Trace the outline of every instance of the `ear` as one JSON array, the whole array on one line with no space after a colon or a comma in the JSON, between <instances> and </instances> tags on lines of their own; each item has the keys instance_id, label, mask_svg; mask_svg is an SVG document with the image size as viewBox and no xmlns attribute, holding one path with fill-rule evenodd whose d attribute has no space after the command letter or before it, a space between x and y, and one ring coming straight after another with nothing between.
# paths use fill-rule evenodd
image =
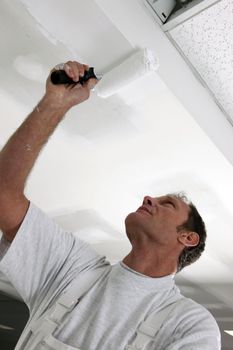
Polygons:
<instances>
[{"instance_id":1,"label":"ear","mask_svg":"<svg viewBox=\"0 0 233 350\"><path fill-rule=\"evenodd\" d=\"M177 237L178 241L186 247L192 247L197 246L200 240L199 235L195 232L180 232Z\"/></svg>"}]
</instances>

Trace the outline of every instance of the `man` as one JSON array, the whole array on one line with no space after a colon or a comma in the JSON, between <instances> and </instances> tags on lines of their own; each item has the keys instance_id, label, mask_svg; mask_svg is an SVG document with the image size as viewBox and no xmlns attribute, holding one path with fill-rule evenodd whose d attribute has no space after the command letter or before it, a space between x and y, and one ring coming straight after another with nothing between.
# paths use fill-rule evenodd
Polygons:
<instances>
[{"instance_id":1,"label":"man","mask_svg":"<svg viewBox=\"0 0 233 350\"><path fill-rule=\"evenodd\" d=\"M168 195L157 198L146 196L142 204L136 211L129 214L125 220L126 232L133 248L123 261L111 267L107 265L105 259L92 250L90 246L71 234L65 232L27 199L24 194L25 182L43 146L69 109L89 98L90 91L96 83L92 78L82 86L78 84L75 86L53 85L48 77L46 88L46 93L38 105L14 134L2 150L0 156L0 225L3 235L1 246L1 259L0 268L21 295L30 310L30 319L16 349L60 349L107 350L136 349L132 345L136 338L136 331L151 314L159 315L171 305L176 305L172 312L165 319L155 336L151 336L146 345L137 346L137 349L166 350L220 350L220 339L218 327L209 312L191 300L182 297L174 283L174 273L196 260L204 249L206 236L204 224L195 207L179 195ZM83 286L83 279L88 271L95 271L102 266L107 266L106 270L86 292L78 303L72 301L68 307L59 298L69 292L74 280L79 284L74 293L77 296ZM63 68L74 81L78 81L88 66L75 62L68 61ZM52 309L57 304L58 309Z\"/></svg>"}]
</instances>

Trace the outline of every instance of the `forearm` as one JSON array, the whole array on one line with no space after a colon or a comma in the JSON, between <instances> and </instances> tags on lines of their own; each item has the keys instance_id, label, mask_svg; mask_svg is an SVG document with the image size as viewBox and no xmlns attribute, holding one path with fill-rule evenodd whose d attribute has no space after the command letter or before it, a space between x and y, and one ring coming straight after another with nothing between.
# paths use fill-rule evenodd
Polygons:
<instances>
[{"instance_id":1,"label":"forearm","mask_svg":"<svg viewBox=\"0 0 233 350\"><path fill-rule=\"evenodd\" d=\"M74 85L53 85L49 76L46 83L46 90L45 95L37 106L12 136L0 153L0 228L7 240L12 241L14 238L26 214L29 204L29 200L25 197L24 192L25 184L29 174L43 146L48 140L51 135L68 110L74 106L85 101L89 98L91 88L96 84L96 80L91 79L82 85L78 84ZM88 66L75 62L68 61L65 65L65 70L69 77L76 81L84 74L84 70L88 70Z\"/></svg>"},{"instance_id":2,"label":"forearm","mask_svg":"<svg viewBox=\"0 0 233 350\"><path fill-rule=\"evenodd\" d=\"M37 106L12 136L0 153L0 188L2 192L9 193L14 193L14 195L19 195L23 193L26 180L43 146L47 141L67 111L67 107L62 107L52 102L50 98L45 95Z\"/></svg>"},{"instance_id":3,"label":"forearm","mask_svg":"<svg viewBox=\"0 0 233 350\"><path fill-rule=\"evenodd\" d=\"M91 79L82 85L78 84L73 86L61 85L56 86L52 84L49 76L46 83L46 91L45 95L37 106L24 122L12 136L2 150L0 154L0 202L4 202L6 197L11 193L16 199L23 194L26 180L43 146L48 140L51 135L68 110L74 106L84 101L89 98L91 88L96 84L96 79ZM84 74L84 70L89 67L76 62L69 61L65 66L66 73L75 81L78 81L80 76Z\"/></svg>"}]
</instances>

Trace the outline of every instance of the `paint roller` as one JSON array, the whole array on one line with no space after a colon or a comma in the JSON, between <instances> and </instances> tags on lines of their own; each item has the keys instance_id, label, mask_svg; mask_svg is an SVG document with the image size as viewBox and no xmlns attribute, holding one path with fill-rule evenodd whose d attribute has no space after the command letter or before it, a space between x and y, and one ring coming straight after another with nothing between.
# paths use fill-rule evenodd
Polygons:
<instances>
[{"instance_id":1,"label":"paint roller","mask_svg":"<svg viewBox=\"0 0 233 350\"><path fill-rule=\"evenodd\" d=\"M118 92L123 88L130 84L136 80L150 73L154 72L158 69L159 65L158 59L153 54L148 48L138 50L129 57L119 65L115 67L104 75L95 74L93 66L89 70L85 72L84 76L79 78L81 79L77 82L74 82L65 72L64 70L58 70L54 71L51 75L51 81L55 84L76 84L78 83L83 84L92 77L99 80L98 84L95 86L95 90L98 96L105 98L110 96Z\"/></svg>"}]
</instances>

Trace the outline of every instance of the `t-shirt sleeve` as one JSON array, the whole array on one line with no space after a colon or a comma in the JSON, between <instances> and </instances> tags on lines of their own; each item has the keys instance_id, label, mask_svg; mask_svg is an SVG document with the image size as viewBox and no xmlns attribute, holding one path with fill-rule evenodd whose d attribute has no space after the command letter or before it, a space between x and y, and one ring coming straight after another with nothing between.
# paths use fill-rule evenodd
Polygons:
<instances>
[{"instance_id":1,"label":"t-shirt sleeve","mask_svg":"<svg viewBox=\"0 0 233 350\"><path fill-rule=\"evenodd\" d=\"M6 276L28 306L30 310L45 297L54 296L55 290L59 293L82 271L93 267L103 262L104 258L98 255L89 245L70 233L66 232L44 213L34 205L31 202L28 211L12 243L8 243L2 238L0 246L1 258L0 265L0 269Z\"/></svg>"}]
</instances>

